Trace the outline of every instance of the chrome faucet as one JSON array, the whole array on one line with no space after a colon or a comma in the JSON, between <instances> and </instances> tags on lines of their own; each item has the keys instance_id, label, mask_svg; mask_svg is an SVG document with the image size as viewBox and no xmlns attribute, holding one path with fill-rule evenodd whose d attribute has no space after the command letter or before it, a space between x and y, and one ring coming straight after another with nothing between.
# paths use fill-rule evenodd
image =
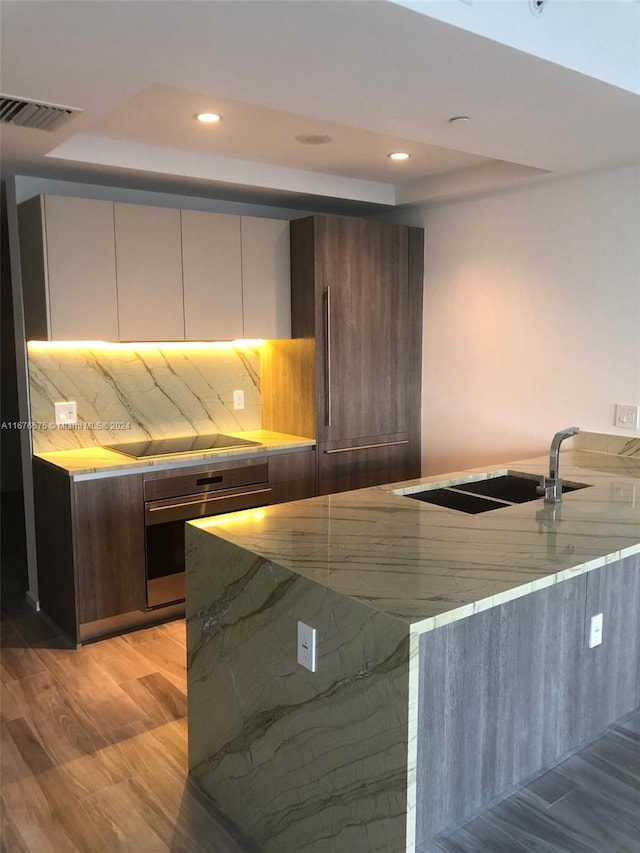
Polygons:
<instances>
[{"instance_id":1,"label":"chrome faucet","mask_svg":"<svg viewBox=\"0 0 640 853\"><path fill-rule=\"evenodd\" d=\"M559 462L559 452L561 443L567 438L576 435L579 431L579 427L570 427L556 433L552 440L550 451L550 463L549 476L542 475L539 491L544 493L544 497L545 503L556 504L562 500L562 479L558 476Z\"/></svg>"}]
</instances>

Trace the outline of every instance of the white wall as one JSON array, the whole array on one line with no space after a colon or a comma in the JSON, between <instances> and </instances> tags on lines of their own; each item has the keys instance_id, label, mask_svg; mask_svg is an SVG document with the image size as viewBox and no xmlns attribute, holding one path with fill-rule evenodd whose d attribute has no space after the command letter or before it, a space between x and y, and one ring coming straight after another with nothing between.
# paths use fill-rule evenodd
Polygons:
<instances>
[{"instance_id":1,"label":"white wall","mask_svg":"<svg viewBox=\"0 0 640 853\"><path fill-rule=\"evenodd\" d=\"M423 472L435 473L546 452L554 431L572 425L592 430L638 436L640 432L614 428L615 403L640 404L640 169L630 167L536 186L490 197L454 202L415 211L403 219L426 228L423 394Z\"/></svg>"},{"instance_id":2,"label":"white wall","mask_svg":"<svg viewBox=\"0 0 640 853\"><path fill-rule=\"evenodd\" d=\"M640 92L640 66L637 60L638 40L640 33L640 7L632 0L554 0L545 4L541 16L533 16L527 1L499 0L461 0L392 0L397 4L485 37L634 92Z\"/></svg>"}]
</instances>

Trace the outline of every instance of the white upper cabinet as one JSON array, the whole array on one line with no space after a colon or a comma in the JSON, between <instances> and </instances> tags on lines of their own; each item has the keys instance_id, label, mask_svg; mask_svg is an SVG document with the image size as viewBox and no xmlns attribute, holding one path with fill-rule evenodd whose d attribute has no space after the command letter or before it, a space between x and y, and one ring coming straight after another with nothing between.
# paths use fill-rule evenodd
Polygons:
<instances>
[{"instance_id":1,"label":"white upper cabinet","mask_svg":"<svg viewBox=\"0 0 640 853\"><path fill-rule=\"evenodd\" d=\"M116 266L118 291L119 337L121 341L172 341L185 339L182 275L182 260L180 214L178 209L115 203Z\"/></svg>"},{"instance_id":2,"label":"white upper cabinet","mask_svg":"<svg viewBox=\"0 0 640 853\"><path fill-rule=\"evenodd\" d=\"M290 279L289 221L241 216L242 249L242 279L244 314L244 338L291 338Z\"/></svg>"},{"instance_id":3,"label":"white upper cabinet","mask_svg":"<svg viewBox=\"0 0 640 853\"><path fill-rule=\"evenodd\" d=\"M182 210L182 236L185 325L186 338L190 340L291 337L290 304L289 222L285 221L223 214Z\"/></svg>"},{"instance_id":4,"label":"white upper cabinet","mask_svg":"<svg viewBox=\"0 0 640 853\"><path fill-rule=\"evenodd\" d=\"M33 198L21 205L19 209L21 260L27 339L64 340L118 340L118 316L115 259L113 204L109 202L59 196L47 195Z\"/></svg>"},{"instance_id":5,"label":"white upper cabinet","mask_svg":"<svg viewBox=\"0 0 640 853\"><path fill-rule=\"evenodd\" d=\"M234 340L244 338L287 338L291 337L290 298L289 221L78 198L45 195L19 204L20 247L27 339L134 341Z\"/></svg>"},{"instance_id":6,"label":"white upper cabinet","mask_svg":"<svg viewBox=\"0 0 640 853\"><path fill-rule=\"evenodd\" d=\"M243 338L242 266L241 261L240 216L188 210L181 210L185 330L186 340L230 340Z\"/></svg>"}]
</instances>

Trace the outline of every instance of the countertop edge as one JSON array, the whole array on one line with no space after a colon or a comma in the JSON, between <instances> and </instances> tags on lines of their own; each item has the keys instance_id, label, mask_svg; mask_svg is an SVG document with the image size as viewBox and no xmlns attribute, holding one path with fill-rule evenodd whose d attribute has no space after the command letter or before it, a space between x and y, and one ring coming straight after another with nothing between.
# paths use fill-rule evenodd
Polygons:
<instances>
[{"instance_id":1,"label":"countertop edge","mask_svg":"<svg viewBox=\"0 0 640 853\"><path fill-rule=\"evenodd\" d=\"M243 433L243 437L255 437L259 431L264 442L260 447L242 447L231 449L183 454L175 454L143 460L128 458L114 451L106 450L99 446L75 450L47 451L33 454L33 458L67 474L74 480L79 481L175 469L186 469L200 465L264 456L270 456L313 449L316 445L316 440L304 437L273 433L265 430ZM82 458L96 453L112 455L114 459L106 461L84 465L69 461L72 455Z\"/></svg>"},{"instance_id":2,"label":"countertop edge","mask_svg":"<svg viewBox=\"0 0 640 853\"><path fill-rule=\"evenodd\" d=\"M539 575L531 580L514 580L513 585L496 591L476 589L474 600L441 602L442 609L433 608L430 615L402 613L390 607L378 606L360 592L342 592L362 605L401 621L413 637L530 594L640 553L640 525L636 537L617 532L599 554L584 548L574 564L548 568L545 574L542 561ZM321 502L334 504L334 511L342 508L346 498L352 502L360 493L364 499L378 495L382 498L409 492L419 485L441 485L448 482L486 477L489 471L495 474L510 471L527 472L531 475L545 470L548 460L544 456L444 474L424 477L409 481L372 487L341 495L316 498L287 505L292 509L273 509L276 514L294 514L296 505L307 517L315 518L310 508L315 508ZM600 460L590 453L587 466L584 454L569 451L562 455L567 482L575 481L601 487L599 500L607 499L607 493L602 487L634 492L640 472L638 461L628 470L629 461L623 467L621 457L611 456L602 470ZM230 528L204 530L248 551L266 562L294 572L296 568L289 560L280 558L271 548L262 548L256 540L252 542L233 531L233 519ZM587 510L582 517L572 519L578 526L590 523L594 515L588 512L590 491L585 491L582 497L577 493L576 502L584 502ZM304 577L321 585L323 581L302 571ZM631 498L630 494L619 499L623 506L628 505ZM523 515L521 509L518 516L513 516L517 528ZM341 512L334 513L334 525L340 523ZM478 522L468 521L467 528L472 531L474 524L481 530ZM510 531L502 525L499 529L501 537ZM286 526L289 520L285 517L280 522ZM203 527L207 521L202 521L194 526ZM584 535L578 530L576 536Z\"/></svg>"},{"instance_id":3,"label":"countertop edge","mask_svg":"<svg viewBox=\"0 0 640 853\"><path fill-rule=\"evenodd\" d=\"M640 553L640 541L637 545L622 549L573 567L537 579L533 581L503 592L437 615L420 620L409 624L410 634L421 635L436 629L520 598L565 581L573 579L607 565Z\"/></svg>"}]
</instances>

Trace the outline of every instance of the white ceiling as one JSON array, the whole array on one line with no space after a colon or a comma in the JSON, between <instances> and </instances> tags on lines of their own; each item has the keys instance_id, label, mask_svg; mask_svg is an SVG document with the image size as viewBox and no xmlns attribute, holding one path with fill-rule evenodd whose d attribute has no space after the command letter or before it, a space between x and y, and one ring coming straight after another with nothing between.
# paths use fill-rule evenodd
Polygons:
<instances>
[{"instance_id":1,"label":"white ceiling","mask_svg":"<svg viewBox=\"0 0 640 853\"><path fill-rule=\"evenodd\" d=\"M1 89L4 94L82 108L82 112L56 133L2 124L2 173L14 173L224 197L252 198L267 203L306 206L335 199L354 210L375 210L495 189L541 178L607 168L640 161L640 98L636 92L384 0L18 0L0 0ZM511 0L522 5L518 28L531 27L539 43L541 20L528 13L528 0ZM223 113L223 122L207 128L193 121L194 113L207 108ZM594 33L592 52L601 68L612 43ZM301 145L294 136L311 133L329 134L333 141L324 145ZM412 159L396 165L385 156L392 150L410 150ZM640 4L627 0L613 0L635 14ZM472 121L452 126L449 117L468 114ZM548 0L546 15L564 0Z\"/></svg>"}]
</instances>

